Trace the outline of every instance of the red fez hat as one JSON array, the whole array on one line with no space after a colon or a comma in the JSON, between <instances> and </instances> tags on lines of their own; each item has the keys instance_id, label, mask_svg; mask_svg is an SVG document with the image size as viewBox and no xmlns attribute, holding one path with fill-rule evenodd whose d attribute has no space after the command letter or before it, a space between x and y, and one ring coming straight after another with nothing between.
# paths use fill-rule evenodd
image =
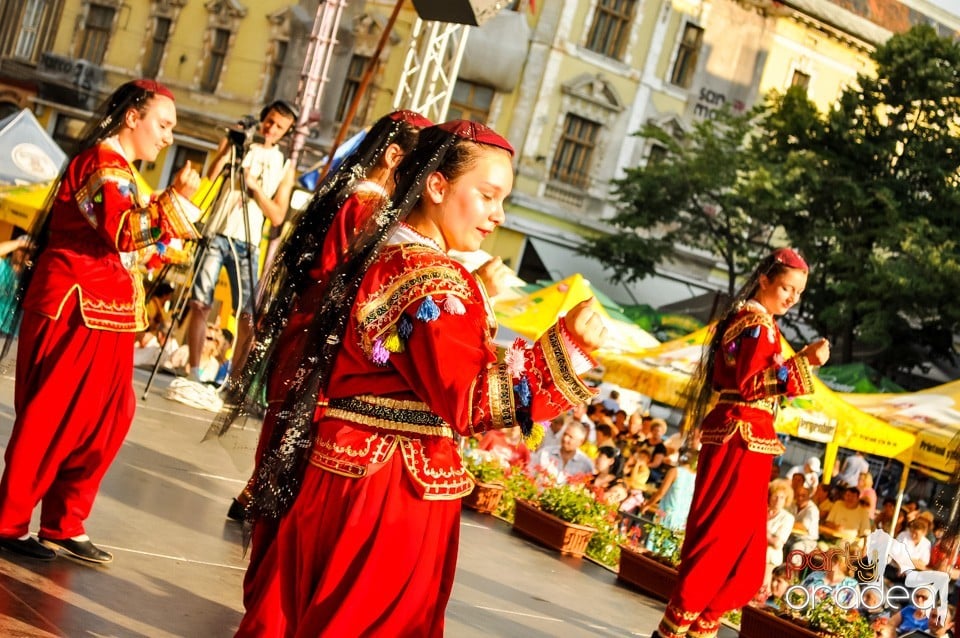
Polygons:
<instances>
[{"instance_id":1,"label":"red fez hat","mask_svg":"<svg viewBox=\"0 0 960 638\"><path fill-rule=\"evenodd\" d=\"M775 249L772 254L775 261L789 267L799 269L808 272L809 268L807 262L793 249L786 247Z\"/></svg>"},{"instance_id":2,"label":"red fez hat","mask_svg":"<svg viewBox=\"0 0 960 638\"><path fill-rule=\"evenodd\" d=\"M436 126L440 129L462 138L470 140L477 143L490 145L507 150L512 156L514 153L514 149L507 140L490 128L480 123L464 120L451 120Z\"/></svg>"},{"instance_id":3,"label":"red fez hat","mask_svg":"<svg viewBox=\"0 0 960 638\"><path fill-rule=\"evenodd\" d=\"M422 115L414 111L405 109L403 110L399 110L389 114L388 118L394 121L404 122L418 128L426 128L434 125L434 123Z\"/></svg>"},{"instance_id":4,"label":"red fez hat","mask_svg":"<svg viewBox=\"0 0 960 638\"><path fill-rule=\"evenodd\" d=\"M168 98L171 100L175 100L173 93L164 85L152 79L141 78L131 82L133 85L155 95L160 95Z\"/></svg>"}]
</instances>

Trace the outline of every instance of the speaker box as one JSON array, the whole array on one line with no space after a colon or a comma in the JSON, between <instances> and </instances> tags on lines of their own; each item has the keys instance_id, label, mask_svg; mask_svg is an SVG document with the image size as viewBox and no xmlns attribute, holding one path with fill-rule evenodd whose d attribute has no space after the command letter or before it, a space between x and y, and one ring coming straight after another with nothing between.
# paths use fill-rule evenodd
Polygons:
<instances>
[{"instance_id":1,"label":"speaker box","mask_svg":"<svg viewBox=\"0 0 960 638\"><path fill-rule=\"evenodd\" d=\"M503 8L510 3L505 0L413 0L414 7L421 19L425 21L434 21L464 24L475 26L480 26L495 15Z\"/></svg>"}]
</instances>

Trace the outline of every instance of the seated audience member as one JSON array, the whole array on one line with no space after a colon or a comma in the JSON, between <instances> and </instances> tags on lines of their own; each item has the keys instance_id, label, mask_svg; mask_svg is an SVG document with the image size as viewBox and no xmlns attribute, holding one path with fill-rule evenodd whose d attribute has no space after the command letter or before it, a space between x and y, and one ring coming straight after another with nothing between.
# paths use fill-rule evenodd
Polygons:
<instances>
[{"instance_id":1,"label":"seated audience member","mask_svg":"<svg viewBox=\"0 0 960 638\"><path fill-rule=\"evenodd\" d=\"M821 466L819 457L810 457L805 461L803 465L794 466L786 473L785 478L789 479L798 474L802 476L804 484L813 492L816 488L820 481L820 472Z\"/></svg>"},{"instance_id":2,"label":"seated audience member","mask_svg":"<svg viewBox=\"0 0 960 638\"><path fill-rule=\"evenodd\" d=\"M764 604L765 607L777 610L786 610L787 606L784 597L787 591L795 582L791 577L785 565L779 565L773 569L769 588L761 591L766 591L767 595Z\"/></svg>"},{"instance_id":3,"label":"seated audience member","mask_svg":"<svg viewBox=\"0 0 960 638\"><path fill-rule=\"evenodd\" d=\"M928 602L930 597L929 592L919 590L914 593L912 598L921 606L927 605L925 609L914 605L912 600L893 615L891 619L891 625L898 636L916 631L927 632L931 629L930 614L932 607Z\"/></svg>"},{"instance_id":4,"label":"seated audience member","mask_svg":"<svg viewBox=\"0 0 960 638\"><path fill-rule=\"evenodd\" d=\"M592 443L596 441L596 435L595 431L596 423L587 413L588 406L585 404L577 404L569 412L569 420L573 420L578 421L586 428L588 433L587 438L587 442Z\"/></svg>"},{"instance_id":5,"label":"seated audience member","mask_svg":"<svg viewBox=\"0 0 960 638\"><path fill-rule=\"evenodd\" d=\"M609 505L619 506L628 496L628 492L626 486L621 480L617 480L608 486L604 492L602 500Z\"/></svg>"},{"instance_id":6,"label":"seated audience member","mask_svg":"<svg viewBox=\"0 0 960 638\"><path fill-rule=\"evenodd\" d=\"M477 449L489 453L490 457L497 459L503 468L514 467L526 467L530 459L530 453L524 441L521 428L517 425L511 428L487 430L481 438Z\"/></svg>"},{"instance_id":7,"label":"seated audience member","mask_svg":"<svg viewBox=\"0 0 960 638\"><path fill-rule=\"evenodd\" d=\"M784 479L778 479L771 482L768 488L768 505L766 533L767 545L766 550L766 566L764 578L764 585L769 587L770 577L774 567L781 565L784 561L784 548L794 525L794 518L788 509L793 499L793 492L789 482Z\"/></svg>"},{"instance_id":8,"label":"seated audience member","mask_svg":"<svg viewBox=\"0 0 960 638\"><path fill-rule=\"evenodd\" d=\"M654 513L659 521L663 526L673 530L680 530L685 529L687 519L692 502L698 457L698 451L691 449L680 455L677 466L668 469L658 489L647 501L643 506L641 513Z\"/></svg>"},{"instance_id":9,"label":"seated audience member","mask_svg":"<svg viewBox=\"0 0 960 638\"><path fill-rule=\"evenodd\" d=\"M817 506L820 512L820 519L824 520L837 499L834 495L836 493L826 483L819 483L815 490L812 499Z\"/></svg>"},{"instance_id":10,"label":"seated audience member","mask_svg":"<svg viewBox=\"0 0 960 638\"><path fill-rule=\"evenodd\" d=\"M920 570L927 569L931 559L931 543L927 537L928 525L926 519L919 517L908 523L906 530L897 535L896 539L904 544L910 557L913 562L915 569Z\"/></svg>"},{"instance_id":11,"label":"seated audience member","mask_svg":"<svg viewBox=\"0 0 960 638\"><path fill-rule=\"evenodd\" d=\"M620 409L619 398L619 393L616 389L611 389L607 398L602 399L601 403L608 415L613 415Z\"/></svg>"},{"instance_id":12,"label":"seated audience member","mask_svg":"<svg viewBox=\"0 0 960 638\"><path fill-rule=\"evenodd\" d=\"M599 449L598 455L594 462L594 472L593 485L599 488L604 489L621 478L618 472L619 450L614 447L604 447Z\"/></svg>"},{"instance_id":13,"label":"seated audience member","mask_svg":"<svg viewBox=\"0 0 960 638\"><path fill-rule=\"evenodd\" d=\"M861 617L867 622L874 634L874 638L893 638L895 630L892 624L893 611L887 608L883 598L877 589L870 587L861 590L861 603L858 611Z\"/></svg>"},{"instance_id":14,"label":"seated audience member","mask_svg":"<svg viewBox=\"0 0 960 638\"><path fill-rule=\"evenodd\" d=\"M627 420L627 428L616 433L617 440L617 444L624 458L629 458L637 447L639 447L646 438L646 434L643 430L644 422L641 412L636 412Z\"/></svg>"},{"instance_id":15,"label":"seated audience member","mask_svg":"<svg viewBox=\"0 0 960 638\"><path fill-rule=\"evenodd\" d=\"M667 428L666 422L662 419L653 419L650 425L650 434L644 442L640 445L640 449L644 449L648 450L650 459L647 464L650 471L648 481L658 485L662 480L667 467L666 461L667 451L663 438Z\"/></svg>"},{"instance_id":16,"label":"seated audience member","mask_svg":"<svg viewBox=\"0 0 960 638\"><path fill-rule=\"evenodd\" d=\"M810 572L802 582L802 586L815 596L816 601L822 600L839 588L847 588L858 589L858 581L850 573L849 564L845 555L838 553L832 553L826 570Z\"/></svg>"},{"instance_id":17,"label":"seated audience member","mask_svg":"<svg viewBox=\"0 0 960 638\"><path fill-rule=\"evenodd\" d=\"M945 535L931 547L930 558L928 569L939 571L947 573L951 580L954 581L960 578L960 554L959 552L951 565L951 563L958 537Z\"/></svg>"},{"instance_id":18,"label":"seated audience member","mask_svg":"<svg viewBox=\"0 0 960 638\"><path fill-rule=\"evenodd\" d=\"M586 439L586 430L583 425L576 421L570 421L565 427L559 447L548 449L539 449L537 453L531 457L530 466L534 471L541 469L553 476L558 483L565 483L570 477L585 475L592 476L594 468L593 462L584 452L579 449Z\"/></svg>"},{"instance_id":19,"label":"seated audience member","mask_svg":"<svg viewBox=\"0 0 960 638\"><path fill-rule=\"evenodd\" d=\"M619 449L616 445L615 436L615 430L608 424L602 423L597 425L596 434L596 445L598 452L606 448L613 450L617 452L616 456L618 463L615 472L618 474L622 473L623 465L622 456Z\"/></svg>"},{"instance_id":20,"label":"seated audience member","mask_svg":"<svg viewBox=\"0 0 960 638\"><path fill-rule=\"evenodd\" d=\"M553 448L559 447L567 422L567 417L562 414L555 417L549 422L549 426L544 428L544 436L539 446L537 447L536 452Z\"/></svg>"},{"instance_id":21,"label":"seated audience member","mask_svg":"<svg viewBox=\"0 0 960 638\"><path fill-rule=\"evenodd\" d=\"M898 521L891 533L891 527L896 506L896 499L888 497L883 500L881 508L877 513L874 520L876 529L880 529L886 532L892 536L899 534L903 527L904 512L901 510L898 516Z\"/></svg>"},{"instance_id":22,"label":"seated audience member","mask_svg":"<svg viewBox=\"0 0 960 638\"><path fill-rule=\"evenodd\" d=\"M649 452L645 449L637 449L627 461L624 467L623 478L629 492L629 496L621 505L621 511L633 512L645 502L644 490L649 477Z\"/></svg>"},{"instance_id":23,"label":"seated audience member","mask_svg":"<svg viewBox=\"0 0 960 638\"><path fill-rule=\"evenodd\" d=\"M812 502L810 489L804 484L794 490L794 503L787 508L793 515L795 520L792 532L788 540L786 547L788 551L796 550L808 553L816 550L819 537L819 531L820 513L816 505Z\"/></svg>"},{"instance_id":24,"label":"seated audience member","mask_svg":"<svg viewBox=\"0 0 960 638\"><path fill-rule=\"evenodd\" d=\"M824 525L832 529L834 537L842 541L852 542L864 537L870 533L871 526L866 509L860 506L859 499L859 492L856 487L845 488L843 499L834 503L828 514Z\"/></svg>"},{"instance_id":25,"label":"seated audience member","mask_svg":"<svg viewBox=\"0 0 960 638\"><path fill-rule=\"evenodd\" d=\"M214 383L218 387L223 385L229 377L232 365L232 354L231 350L233 346L234 340L233 333L229 330L225 328L220 330L221 336L218 342L217 354L215 356L218 362L218 368Z\"/></svg>"},{"instance_id":26,"label":"seated audience member","mask_svg":"<svg viewBox=\"0 0 960 638\"><path fill-rule=\"evenodd\" d=\"M876 516L877 496L876 492L873 488L873 480L872 476L869 472L864 472L859 476L857 486L860 493L860 504L867 509L869 519L873 522Z\"/></svg>"}]
</instances>

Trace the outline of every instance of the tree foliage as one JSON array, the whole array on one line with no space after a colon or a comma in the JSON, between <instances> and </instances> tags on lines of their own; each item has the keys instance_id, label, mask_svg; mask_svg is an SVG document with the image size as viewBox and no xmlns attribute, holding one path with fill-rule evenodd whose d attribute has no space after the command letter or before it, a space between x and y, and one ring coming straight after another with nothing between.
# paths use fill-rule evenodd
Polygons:
<instances>
[{"instance_id":1,"label":"tree foliage","mask_svg":"<svg viewBox=\"0 0 960 638\"><path fill-rule=\"evenodd\" d=\"M728 290L734 292L736 277L767 249L771 224L752 213L751 195L756 190L750 184L753 173L753 160L748 147L748 139L755 126L755 112L738 115L723 109L716 118L697 122L691 131L678 135L656 124L647 124L637 135L655 141L665 152L662 158L640 167L627 168L623 178L613 181L613 192L618 202L618 212L609 222L621 232L589 239L581 249L583 253L595 257L614 271L616 280L632 281L654 274L656 266L675 257L678 247L699 249L722 260L729 274Z\"/></svg>"},{"instance_id":2,"label":"tree foliage","mask_svg":"<svg viewBox=\"0 0 960 638\"><path fill-rule=\"evenodd\" d=\"M729 288L767 249L776 227L775 244L788 242L802 251L814 267L800 309L810 326L837 344L833 357L843 363L867 354L884 373L897 366L906 368L935 356L952 357L954 336L960 328L960 231L960 44L938 35L927 25L894 36L874 53L875 75L859 75L855 84L845 89L830 112L820 113L799 88L771 96L751 112L739 116L723 111L717 119L698 122L690 132L679 137L653 124L637 133L665 147L665 159L628 170L613 186L619 209L611 222L619 232L589 241L582 250L611 267L619 279L634 280L653 274L657 265L674 258L678 247L697 247L721 259L730 274Z\"/></svg>"},{"instance_id":3,"label":"tree foliage","mask_svg":"<svg viewBox=\"0 0 960 638\"><path fill-rule=\"evenodd\" d=\"M931 27L921 26L893 37L873 54L878 67L875 76L858 75L857 85L843 91L833 111L819 115L802 94L794 92L772 97L755 148L776 176L777 190L792 194L786 204L768 212L778 217L791 243L802 250L814 264L803 306L816 330L841 346L835 353L844 362L852 360L855 348L872 353L880 367L910 366L933 355L950 356L953 336L960 326L960 307L954 302L960 282L958 159L960 148L960 45L936 35Z\"/></svg>"}]
</instances>

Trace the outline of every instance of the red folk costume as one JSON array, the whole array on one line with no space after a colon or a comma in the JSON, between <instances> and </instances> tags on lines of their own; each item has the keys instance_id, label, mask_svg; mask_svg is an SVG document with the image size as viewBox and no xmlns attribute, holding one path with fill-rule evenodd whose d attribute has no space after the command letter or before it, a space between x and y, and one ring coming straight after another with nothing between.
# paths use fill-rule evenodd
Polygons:
<instances>
[{"instance_id":1,"label":"red folk costume","mask_svg":"<svg viewBox=\"0 0 960 638\"><path fill-rule=\"evenodd\" d=\"M317 437L300 493L281 525L277 540L281 595L288 636L442 636L446 604L452 588L458 549L460 500L474 485L463 467L455 437L549 418L594 396L576 374L593 364L575 348L560 321L530 349L512 348L505 363L499 363L491 340L492 314L477 280L430 241L402 224L364 276L328 386L328 402L318 410ZM270 613L254 609L247 616Z\"/></svg>"},{"instance_id":2,"label":"red folk costume","mask_svg":"<svg viewBox=\"0 0 960 638\"><path fill-rule=\"evenodd\" d=\"M310 279L314 282L299 298L286 326L279 338L277 352L301 352L305 347L305 333L313 318L313 308L317 307L325 292L327 279L347 251L353 229L363 227L367 220L387 199L387 192L378 184L364 180L358 184L336 215L324 240L322 250L310 271ZM278 522L260 518L253 526L247 570L244 577L243 596L245 610L260 609L263 613L245 616L236 635L263 638L282 635L283 617L268 615L267 609L279 610L276 571L276 547L270 542L276 534ZM254 462L260 461L273 432L281 418L280 414L285 395L298 372L301 362L298 356L278 358L271 373L267 389L268 408L264 417Z\"/></svg>"},{"instance_id":3,"label":"red folk costume","mask_svg":"<svg viewBox=\"0 0 960 638\"><path fill-rule=\"evenodd\" d=\"M758 303L750 300L729 322L717 353L712 376L714 387L719 393L718 402L704 419L694 496L686 528L677 586L657 631L663 638L716 636L721 615L748 602L761 586L765 564L767 489L773 458L785 450L775 434L774 423L780 397L807 394L813 391L811 368L805 356L782 359L780 332L772 316Z\"/></svg>"},{"instance_id":4,"label":"red folk costume","mask_svg":"<svg viewBox=\"0 0 960 638\"><path fill-rule=\"evenodd\" d=\"M101 480L120 447L132 421L135 407L132 364L135 333L147 327L143 287L136 269L136 251L169 237L193 238L197 236L188 218L189 202L170 188L148 202L139 196L132 169L114 137L74 157L65 172L50 212L48 246L40 255L23 304L24 313L18 347L15 398L16 419L5 456L6 464L0 486L0 537L11 538L26 535L33 508L42 500L40 537L64 539L81 535Z\"/></svg>"}]
</instances>

